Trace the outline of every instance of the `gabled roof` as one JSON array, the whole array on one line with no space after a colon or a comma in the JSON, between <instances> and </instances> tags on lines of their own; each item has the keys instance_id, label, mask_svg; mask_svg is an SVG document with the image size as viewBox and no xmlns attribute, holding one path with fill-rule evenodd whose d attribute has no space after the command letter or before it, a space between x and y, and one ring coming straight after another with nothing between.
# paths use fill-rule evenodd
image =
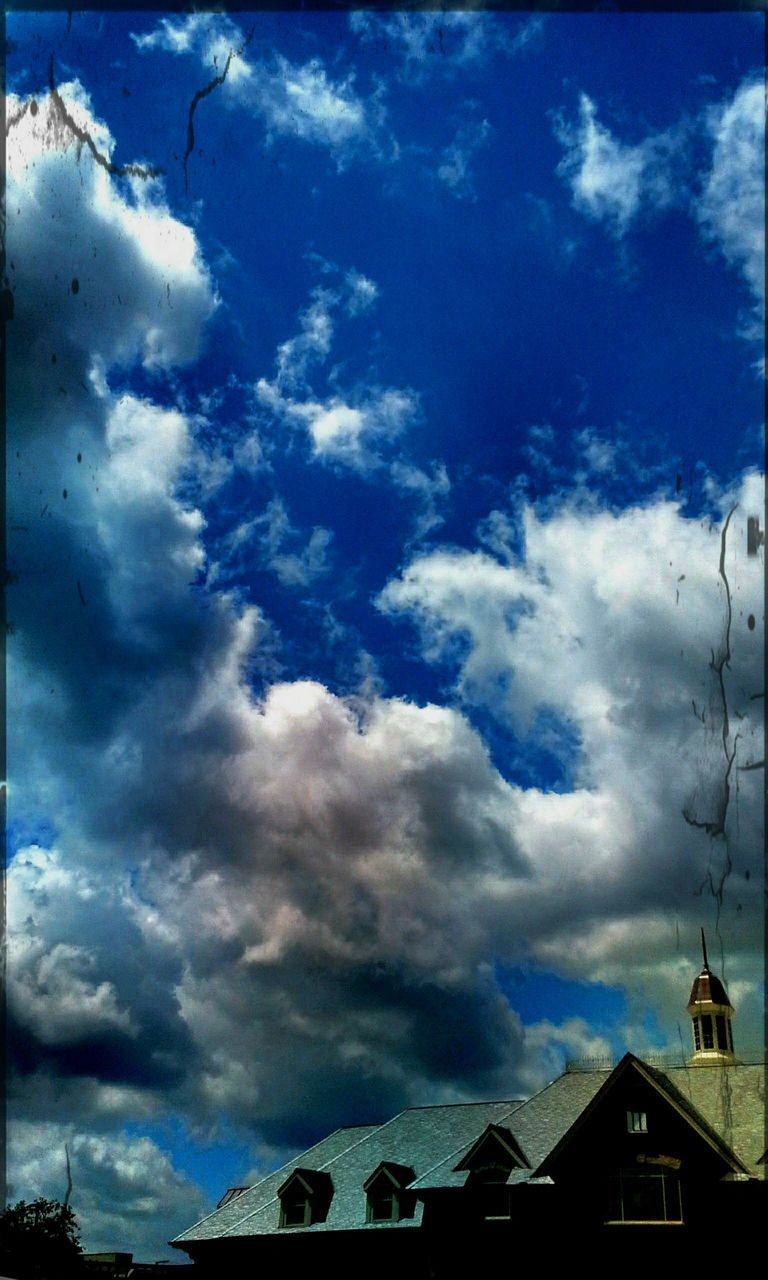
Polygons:
<instances>
[{"instance_id":1,"label":"gabled roof","mask_svg":"<svg viewBox=\"0 0 768 1280\"><path fill-rule=\"evenodd\" d=\"M278 1192L292 1173L324 1172L332 1179L334 1192L325 1221L294 1229L303 1232L351 1230L408 1230L420 1226L424 1197L439 1189L465 1186L470 1158L492 1134L518 1151L528 1167L511 1169L508 1184L551 1182L547 1170L554 1156L589 1117L602 1095L633 1070L718 1154L735 1177L765 1177L765 1062L727 1063L656 1068L629 1054L614 1068L567 1071L527 1101L518 1100L410 1108L384 1124L342 1128L203 1219L171 1242L179 1247L196 1242L280 1233ZM412 1176L407 1185L419 1196L413 1218L384 1223L366 1223L366 1186L385 1168L398 1177Z\"/></svg>"},{"instance_id":2,"label":"gabled roof","mask_svg":"<svg viewBox=\"0 0 768 1280\"><path fill-rule=\"evenodd\" d=\"M604 1070L586 1073L565 1073L523 1104L518 1104L495 1122L509 1129L530 1168L513 1172L508 1182L534 1180L532 1173L590 1101L610 1072ZM411 1188L418 1192L466 1185L467 1172L459 1168L477 1139L460 1146L441 1162L417 1179Z\"/></svg>"},{"instance_id":3,"label":"gabled roof","mask_svg":"<svg viewBox=\"0 0 768 1280\"><path fill-rule=\"evenodd\" d=\"M413 1167L389 1161L382 1161L366 1180L363 1184L363 1189L366 1193L382 1176L389 1180L391 1185L400 1189L407 1187L414 1180L415 1174Z\"/></svg>"},{"instance_id":4,"label":"gabled roof","mask_svg":"<svg viewBox=\"0 0 768 1280\"><path fill-rule=\"evenodd\" d=\"M289 1188L298 1183L301 1188L309 1195L317 1194L330 1196L333 1189L331 1178L326 1171L295 1167L275 1193L279 1199Z\"/></svg>"},{"instance_id":5,"label":"gabled roof","mask_svg":"<svg viewBox=\"0 0 768 1280\"><path fill-rule=\"evenodd\" d=\"M456 1167L456 1171L469 1171L488 1160L495 1153L497 1157L506 1155L510 1164L526 1168L530 1166L509 1128L490 1123L462 1158Z\"/></svg>"},{"instance_id":6,"label":"gabled roof","mask_svg":"<svg viewBox=\"0 0 768 1280\"><path fill-rule=\"evenodd\" d=\"M627 1053L602 1084L589 1103L540 1164L536 1172L540 1175L551 1173L557 1158L589 1120L597 1108L627 1074L635 1072L650 1085L727 1164L733 1172L748 1174L748 1170L717 1132L697 1111L669 1080L630 1053Z\"/></svg>"}]
</instances>

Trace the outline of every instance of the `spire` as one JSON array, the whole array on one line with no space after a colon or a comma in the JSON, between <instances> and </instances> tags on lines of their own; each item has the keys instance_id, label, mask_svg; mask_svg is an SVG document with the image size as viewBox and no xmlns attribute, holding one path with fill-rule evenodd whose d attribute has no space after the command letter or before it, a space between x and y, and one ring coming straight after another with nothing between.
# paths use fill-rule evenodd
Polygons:
<instances>
[{"instance_id":1,"label":"spire","mask_svg":"<svg viewBox=\"0 0 768 1280\"><path fill-rule=\"evenodd\" d=\"M734 1062L732 1025L733 1009L723 983L709 968L705 934L701 927L701 939L703 966L693 983L687 1009L692 1021L694 1048L691 1064L704 1064Z\"/></svg>"}]
</instances>

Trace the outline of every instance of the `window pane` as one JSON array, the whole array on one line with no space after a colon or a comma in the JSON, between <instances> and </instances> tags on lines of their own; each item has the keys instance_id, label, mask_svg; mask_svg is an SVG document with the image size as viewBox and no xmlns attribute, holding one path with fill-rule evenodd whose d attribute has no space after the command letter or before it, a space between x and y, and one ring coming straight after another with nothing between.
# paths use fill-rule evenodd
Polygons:
<instances>
[{"instance_id":1,"label":"window pane","mask_svg":"<svg viewBox=\"0 0 768 1280\"><path fill-rule=\"evenodd\" d=\"M665 1221L663 1178L658 1175L645 1175L626 1174L622 1176L623 1221Z\"/></svg>"},{"instance_id":2,"label":"window pane","mask_svg":"<svg viewBox=\"0 0 768 1280\"><path fill-rule=\"evenodd\" d=\"M368 1201L369 1213L369 1220L374 1221L389 1221L394 1219L396 1215L395 1210L396 1199L394 1193L384 1194L369 1195Z\"/></svg>"},{"instance_id":3,"label":"window pane","mask_svg":"<svg viewBox=\"0 0 768 1280\"><path fill-rule=\"evenodd\" d=\"M303 1225L309 1221L308 1204L306 1198L300 1198L284 1198L282 1204L284 1225L288 1226Z\"/></svg>"}]
</instances>

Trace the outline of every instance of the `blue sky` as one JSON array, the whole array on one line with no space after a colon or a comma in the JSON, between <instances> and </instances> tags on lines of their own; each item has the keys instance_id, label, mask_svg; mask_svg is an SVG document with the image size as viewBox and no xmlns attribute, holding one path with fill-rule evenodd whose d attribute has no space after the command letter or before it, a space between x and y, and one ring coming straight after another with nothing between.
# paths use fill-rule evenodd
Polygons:
<instances>
[{"instance_id":1,"label":"blue sky","mask_svg":"<svg viewBox=\"0 0 768 1280\"><path fill-rule=\"evenodd\" d=\"M565 1058L678 1046L703 923L737 1006L743 1044L760 1034L761 856L763 556L746 557L746 518L763 510L763 19L759 14L90 14L9 16L9 282L16 310L9 334L11 807L12 1194L59 1194L67 1141L85 1243L154 1257L231 1184L251 1178L330 1129L418 1103L530 1093L558 1073Z\"/></svg>"}]
</instances>

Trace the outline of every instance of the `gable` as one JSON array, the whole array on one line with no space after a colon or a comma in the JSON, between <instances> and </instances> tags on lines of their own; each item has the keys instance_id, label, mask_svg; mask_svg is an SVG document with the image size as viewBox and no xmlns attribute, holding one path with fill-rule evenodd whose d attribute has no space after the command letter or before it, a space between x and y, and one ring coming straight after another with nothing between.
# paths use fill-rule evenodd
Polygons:
<instances>
[{"instance_id":1,"label":"gable","mask_svg":"<svg viewBox=\"0 0 768 1280\"><path fill-rule=\"evenodd\" d=\"M476 1172L482 1169L497 1168L509 1170L513 1168L530 1168L529 1164L510 1130L500 1126L490 1124L474 1143L455 1167L456 1171Z\"/></svg>"},{"instance_id":2,"label":"gable","mask_svg":"<svg viewBox=\"0 0 768 1280\"><path fill-rule=\"evenodd\" d=\"M621 1166L657 1165L685 1169L694 1166L707 1177L720 1178L730 1172L743 1174L747 1171L736 1155L686 1098L632 1055L628 1053L613 1071L592 1100L538 1167L536 1173L565 1178L587 1168L594 1173Z\"/></svg>"},{"instance_id":3,"label":"gable","mask_svg":"<svg viewBox=\"0 0 768 1280\"><path fill-rule=\"evenodd\" d=\"M363 1190L367 1193L372 1190L383 1190L388 1187L390 1188L403 1189L416 1177L412 1167L389 1161L382 1161L363 1184Z\"/></svg>"},{"instance_id":4,"label":"gable","mask_svg":"<svg viewBox=\"0 0 768 1280\"><path fill-rule=\"evenodd\" d=\"M333 1188L330 1176L327 1172L300 1168L295 1168L278 1189L276 1193L279 1198L295 1195L330 1197Z\"/></svg>"}]
</instances>

